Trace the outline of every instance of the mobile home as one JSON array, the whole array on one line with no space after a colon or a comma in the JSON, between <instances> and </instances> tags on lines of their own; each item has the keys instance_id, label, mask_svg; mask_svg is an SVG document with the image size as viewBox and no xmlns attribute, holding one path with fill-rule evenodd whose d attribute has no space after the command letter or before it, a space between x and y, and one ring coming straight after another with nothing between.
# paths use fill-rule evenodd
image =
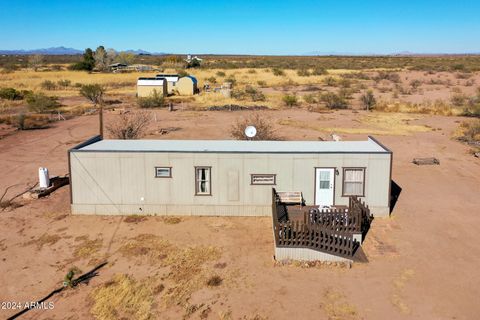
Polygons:
<instances>
[{"instance_id":1,"label":"mobile home","mask_svg":"<svg viewBox=\"0 0 480 320\"><path fill-rule=\"evenodd\" d=\"M272 214L272 190L301 192L305 203L322 207L349 205L350 196L357 196L368 205L374 216L389 216L392 152L372 137L364 141L254 141L206 140L106 140L96 137L68 151L71 182L71 209L74 214L121 214L243 216L268 216Z\"/></svg>"}]
</instances>

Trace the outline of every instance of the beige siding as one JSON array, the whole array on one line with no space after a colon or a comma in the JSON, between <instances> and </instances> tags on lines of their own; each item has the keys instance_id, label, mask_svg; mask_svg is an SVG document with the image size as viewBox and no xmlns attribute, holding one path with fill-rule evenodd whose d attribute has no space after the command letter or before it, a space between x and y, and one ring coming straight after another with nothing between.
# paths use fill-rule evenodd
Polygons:
<instances>
[{"instance_id":1,"label":"beige siding","mask_svg":"<svg viewBox=\"0 0 480 320\"><path fill-rule=\"evenodd\" d=\"M271 186L250 185L250 174L276 174L277 182L275 188L279 191L301 191L307 204L314 204L315 167L334 167L338 169L339 174L335 176L335 204L348 204L348 197L342 197L343 167L366 167L365 192L365 199L375 215L388 215L389 210L390 154L290 154L190 153L134 152L89 152L73 151L71 155L73 213L89 214L157 214L202 215L271 215ZM195 166L211 166L212 196L195 196ZM155 166L172 166L172 178L155 178Z\"/></svg>"},{"instance_id":2,"label":"beige siding","mask_svg":"<svg viewBox=\"0 0 480 320\"><path fill-rule=\"evenodd\" d=\"M181 77L177 82L175 88L179 95L194 95L196 90L196 85L191 78L187 77Z\"/></svg>"},{"instance_id":3,"label":"beige siding","mask_svg":"<svg viewBox=\"0 0 480 320\"><path fill-rule=\"evenodd\" d=\"M163 83L165 84L161 85L154 85L156 86L148 85L150 86L137 85L137 96L140 97L147 97L152 95L154 91L155 90L156 90L158 94L166 96L167 94L167 85L165 81Z\"/></svg>"}]
</instances>

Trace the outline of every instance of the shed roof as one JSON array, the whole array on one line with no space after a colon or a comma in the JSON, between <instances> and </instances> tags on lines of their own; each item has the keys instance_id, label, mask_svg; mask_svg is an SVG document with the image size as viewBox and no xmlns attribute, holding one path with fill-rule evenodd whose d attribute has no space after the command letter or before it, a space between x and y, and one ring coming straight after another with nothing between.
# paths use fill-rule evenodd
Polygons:
<instances>
[{"instance_id":1,"label":"shed roof","mask_svg":"<svg viewBox=\"0 0 480 320\"><path fill-rule=\"evenodd\" d=\"M250 141L228 140L101 140L78 148L79 151L118 152L163 152L206 153L386 153L390 151L372 138L365 141Z\"/></svg>"},{"instance_id":2,"label":"shed roof","mask_svg":"<svg viewBox=\"0 0 480 320\"><path fill-rule=\"evenodd\" d=\"M137 81L137 85L144 86L154 86L163 85L165 79L161 78L139 78Z\"/></svg>"}]
</instances>

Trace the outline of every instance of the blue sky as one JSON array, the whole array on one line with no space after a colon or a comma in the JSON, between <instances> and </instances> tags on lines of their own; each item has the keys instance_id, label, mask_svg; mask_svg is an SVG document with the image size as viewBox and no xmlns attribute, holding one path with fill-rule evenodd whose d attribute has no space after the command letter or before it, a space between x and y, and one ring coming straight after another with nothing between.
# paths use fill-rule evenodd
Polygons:
<instances>
[{"instance_id":1,"label":"blue sky","mask_svg":"<svg viewBox=\"0 0 480 320\"><path fill-rule=\"evenodd\" d=\"M18 1L0 0L0 49L32 49L59 46L78 48L95 47L102 43L105 47L121 50L139 48L154 52L190 53L262 54L302 54L314 52L329 53L392 53L406 51L421 53L465 53L480 52L480 1L468 0L449 1L445 0L364 1L280 1L235 1L192 1L188 0L176 1L124 1L79 1L75 0L51 1Z\"/></svg>"}]
</instances>

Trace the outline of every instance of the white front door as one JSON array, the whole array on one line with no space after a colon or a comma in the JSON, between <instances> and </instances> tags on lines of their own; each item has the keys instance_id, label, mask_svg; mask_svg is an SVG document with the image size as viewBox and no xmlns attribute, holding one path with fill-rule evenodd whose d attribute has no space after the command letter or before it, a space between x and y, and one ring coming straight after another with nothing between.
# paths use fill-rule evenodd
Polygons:
<instances>
[{"instance_id":1,"label":"white front door","mask_svg":"<svg viewBox=\"0 0 480 320\"><path fill-rule=\"evenodd\" d=\"M324 206L329 206L333 205L334 197L335 169L331 168L316 168L315 173L315 205Z\"/></svg>"}]
</instances>

